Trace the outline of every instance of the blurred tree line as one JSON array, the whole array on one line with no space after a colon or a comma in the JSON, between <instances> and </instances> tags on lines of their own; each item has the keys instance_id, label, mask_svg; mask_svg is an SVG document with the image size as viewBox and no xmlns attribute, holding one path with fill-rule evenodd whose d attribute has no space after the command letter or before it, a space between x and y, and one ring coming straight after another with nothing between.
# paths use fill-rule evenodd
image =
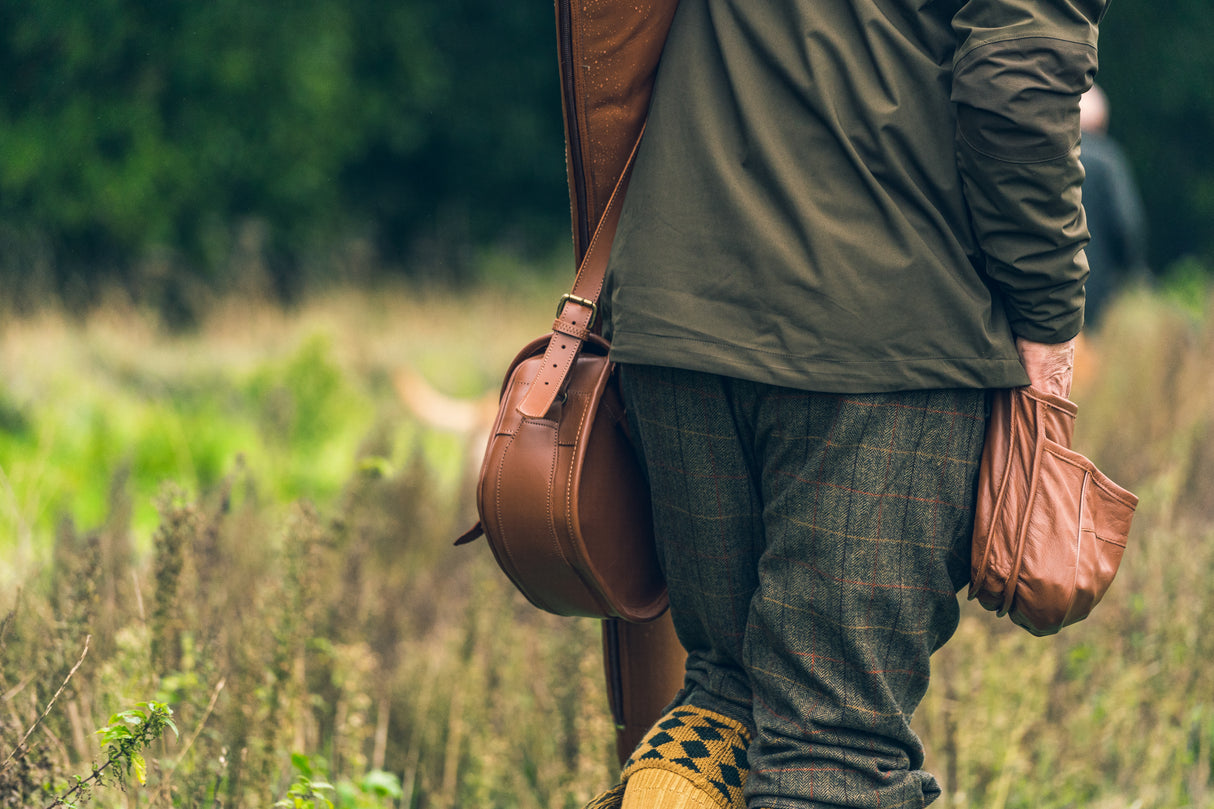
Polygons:
<instances>
[{"instance_id":1,"label":"blurred tree line","mask_svg":"<svg viewBox=\"0 0 1214 809\"><path fill-rule=\"evenodd\" d=\"M308 280L345 265L332 254L355 244L370 271L459 273L472 246L505 243L523 251L547 249L565 239L568 225L551 3L490 0L263 0L157 0L0 0L0 281L17 305L53 292L86 302L112 280L136 289L225 289L248 267L236 258L254 253L276 294L289 296ZM1170 4L1115 3L1103 26L1101 80L1113 104L1112 133L1123 141L1135 164L1151 216L1153 263L1158 270L1187 254L1214 265L1214 162L1210 158L1214 128L1214 14L1208 0L1176 0Z\"/></svg>"},{"instance_id":2,"label":"blurred tree line","mask_svg":"<svg viewBox=\"0 0 1214 809\"><path fill-rule=\"evenodd\" d=\"M569 229L551 5L480 0L262 0L156 0L0 0L0 252L0 282L18 297L57 291L87 301L105 281L156 286L164 275L187 276L211 288L224 288L246 267L232 258L257 251L277 294L290 295L309 274L328 272L334 245L361 243L375 266L409 267L413 251L461 254L468 244L504 241L525 248L550 248Z\"/></svg>"},{"instance_id":3,"label":"blurred tree line","mask_svg":"<svg viewBox=\"0 0 1214 809\"><path fill-rule=\"evenodd\" d=\"M1113 2L1101 27L1099 82L1110 99L1110 134L1124 146L1131 161L1146 204L1150 233L1150 258L1154 271L1162 274L1180 262L1195 262L1214 272L1214 35L1214 5L1208 0L1175 0L1167 3Z\"/></svg>"}]
</instances>

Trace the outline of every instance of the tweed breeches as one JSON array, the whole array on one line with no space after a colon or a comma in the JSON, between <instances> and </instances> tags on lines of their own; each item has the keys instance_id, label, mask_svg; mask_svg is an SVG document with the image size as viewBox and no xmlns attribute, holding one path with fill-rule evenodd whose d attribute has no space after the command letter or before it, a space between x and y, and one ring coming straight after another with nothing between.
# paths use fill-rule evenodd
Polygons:
<instances>
[{"instance_id":1,"label":"tweed breeches","mask_svg":"<svg viewBox=\"0 0 1214 809\"><path fill-rule=\"evenodd\" d=\"M955 631L959 614L957 590L968 581L975 487L984 432L986 395L982 390L939 390L856 395L814 393L677 369L628 365L620 371L631 424L649 473L660 556L667 577L675 626L688 655L685 685L675 702L717 712L743 723L752 734L745 796L750 809L804 809L808 807L923 807L940 793L934 779L922 770L924 748L908 724L929 683L929 658Z\"/></svg>"}]
</instances>

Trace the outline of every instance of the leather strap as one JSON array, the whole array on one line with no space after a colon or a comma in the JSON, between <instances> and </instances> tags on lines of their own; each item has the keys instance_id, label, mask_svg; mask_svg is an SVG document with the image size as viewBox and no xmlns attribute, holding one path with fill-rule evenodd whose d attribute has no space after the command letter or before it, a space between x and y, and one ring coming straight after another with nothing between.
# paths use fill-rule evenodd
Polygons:
<instances>
[{"instance_id":1,"label":"leather strap","mask_svg":"<svg viewBox=\"0 0 1214 809\"><path fill-rule=\"evenodd\" d=\"M640 132L579 267L571 292L562 297L553 327L554 337L549 341L540 370L517 410L528 418L541 418L548 412L564 385L568 374L584 342L596 327L597 303L603 284L612 244L618 226L623 198L644 129L643 124Z\"/></svg>"}]
</instances>

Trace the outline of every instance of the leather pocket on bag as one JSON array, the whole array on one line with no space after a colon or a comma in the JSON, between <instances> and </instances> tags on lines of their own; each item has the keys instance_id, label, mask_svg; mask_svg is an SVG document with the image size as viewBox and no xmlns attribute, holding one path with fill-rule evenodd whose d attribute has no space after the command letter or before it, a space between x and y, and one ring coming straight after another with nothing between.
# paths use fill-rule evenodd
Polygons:
<instances>
[{"instance_id":1,"label":"leather pocket on bag","mask_svg":"<svg viewBox=\"0 0 1214 809\"><path fill-rule=\"evenodd\" d=\"M1033 495L1024 512L1023 543L1015 577L1014 598L1010 616L1013 622L1037 634L1049 634L1053 627L1060 628L1087 617L1106 592L1119 568L1133 511L1133 496L1106 477L1087 457L1052 440L1044 439L1035 473ZM1056 575L1043 575L1042 571L1057 571Z\"/></svg>"}]
</instances>

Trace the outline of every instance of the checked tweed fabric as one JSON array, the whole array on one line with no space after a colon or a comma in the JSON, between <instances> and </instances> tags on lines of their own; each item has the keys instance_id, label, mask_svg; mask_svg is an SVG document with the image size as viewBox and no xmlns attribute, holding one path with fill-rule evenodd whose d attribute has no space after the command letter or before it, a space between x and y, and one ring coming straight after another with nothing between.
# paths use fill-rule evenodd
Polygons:
<instances>
[{"instance_id":1,"label":"checked tweed fabric","mask_svg":"<svg viewBox=\"0 0 1214 809\"><path fill-rule=\"evenodd\" d=\"M676 369L623 364L620 377L630 420L648 469L659 552L668 584L675 627L688 655L685 688L677 705L698 707L739 721L752 732L745 796L751 807L770 809L920 809L939 794L939 786L923 768L923 747L909 721L928 686L931 654L953 634L959 617L957 591L968 579L976 480L985 428L985 390L933 390L831 395Z\"/></svg>"},{"instance_id":2,"label":"checked tweed fabric","mask_svg":"<svg viewBox=\"0 0 1214 809\"><path fill-rule=\"evenodd\" d=\"M584 809L616 809L621 805L627 779L640 769L657 768L668 770L686 778L702 791L713 796L721 809L744 807L743 790L748 773L747 752L750 734L741 723L696 707L684 706L672 709L653 726L623 767L622 782L590 802Z\"/></svg>"}]
</instances>

